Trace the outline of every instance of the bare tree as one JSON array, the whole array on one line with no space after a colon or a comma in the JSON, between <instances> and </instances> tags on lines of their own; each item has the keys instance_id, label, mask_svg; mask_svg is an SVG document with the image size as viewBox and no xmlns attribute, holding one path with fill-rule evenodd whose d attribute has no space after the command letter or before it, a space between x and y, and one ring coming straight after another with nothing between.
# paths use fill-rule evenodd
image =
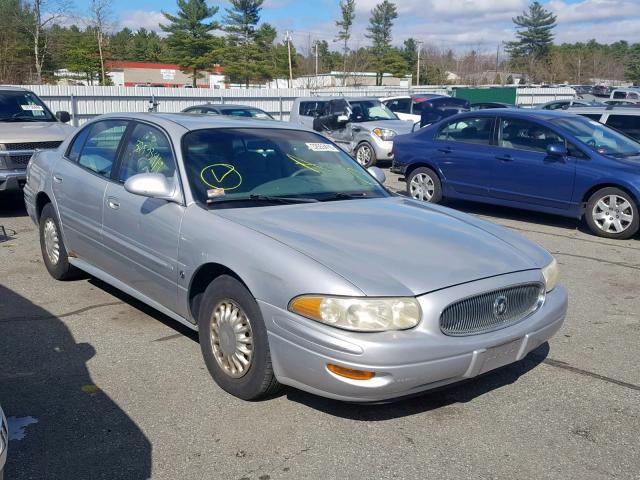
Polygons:
<instances>
[{"instance_id":1,"label":"bare tree","mask_svg":"<svg viewBox=\"0 0 640 480\"><path fill-rule=\"evenodd\" d=\"M97 39L101 69L101 84L106 85L106 79L103 44L104 43L105 31L108 27L108 23L111 15L110 0L90 0L89 8L91 15L91 24L95 31Z\"/></svg>"},{"instance_id":2,"label":"bare tree","mask_svg":"<svg viewBox=\"0 0 640 480\"><path fill-rule=\"evenodd\" d=\"M33 41L33 47L36 75L36 81L38 84L42 83L42 71L44 62L48 51L49 43L48 29L58 20L66 16L71 11L72 3L70 0L27 0L25 5L30 15L18 14L16 16L17 23L29 34Z\"/></svg>"}]
</instances>

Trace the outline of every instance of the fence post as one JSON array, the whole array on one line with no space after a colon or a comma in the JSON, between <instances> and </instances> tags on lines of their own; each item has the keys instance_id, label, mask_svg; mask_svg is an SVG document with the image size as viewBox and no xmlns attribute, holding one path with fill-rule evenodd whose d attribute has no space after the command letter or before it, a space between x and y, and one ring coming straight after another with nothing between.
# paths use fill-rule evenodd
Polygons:
<instances>
[{"instance_id":1,"label":"fence post","mask_svg":"<svg viewBox=\"0 0 640 480\"><path fill-rule=\"evenodd\" d=\"M280 96L279 99L279 105L280 117L280 121L284 120L283 119L283 103L282 96Z\"/></svg>"},{"instance_id":2,"label":"fence post","mask_svg":"<svg viewBox=\"0 0 640 480\"><path fill-rule=\"evenodd\" d=\"M71 106L72 124L75 128L79 126L78 118L77 103L77 99L75 95L76 94L71 93L70 96Z\"/></svg>"},{"instance_id":3,"label":"fence post","mask_svg":"<svg viewBox=\"0 0 640 480\"><path fill-rule=\"evenodd\" d=\"M224 99L225 97L222 95L220 95L220 100L221 104L225 105L224 104L225 102Z\"/></svg>"}]
</instances>

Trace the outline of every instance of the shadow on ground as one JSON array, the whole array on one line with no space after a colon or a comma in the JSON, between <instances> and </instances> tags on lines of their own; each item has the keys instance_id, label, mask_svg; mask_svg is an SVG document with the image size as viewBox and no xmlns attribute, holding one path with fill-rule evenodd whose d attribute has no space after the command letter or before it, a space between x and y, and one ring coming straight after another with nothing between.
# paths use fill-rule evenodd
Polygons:
<instances>
[{"instance_id":1,"label":"shadow on ground","mask_svg":"<svg viewBox=\"0 0 640 480\"><path fill-rule=\"evenodd\" d=\"M549 344L545 343L532 352L521 361L502 368L465 382L435 390L406 399L384 404L372 405L358 405L337 401L316 396L294 389L288 389L286 393L288 399L337 417L360 421L381 421L418 414L443 408L451 405L469 402L487 393L514 383L522 376L543 362L549 353Z\"/></svg>"},{"instance_id":2,"label":"shadow on ground","mask_svg":"<svg viewBox=\"0 0 640 480\"><path fill-rule=\"evenodd\" d=\"M34 417L38 423L27 426L24 439L10 441L5 478L13 480L41 478L54 479L148 479L151 475L151 444L132 419L109 398L108 393L96 387L85 364L96 352L90 344L76 343L71 333L60 319L0 284L0 403L8 417Z\"/></svg>"},{"instance_id":3,"label":"shadow on ground","mask_svg":"<svg viewBox=\"0 0 640 480\"><path fill-rule=\"evenodd\" d=\"M22 192L0 192L0 219L18 217L27 215L26 209L24 203L24 198Z\"/></svg>"}]
</instances>

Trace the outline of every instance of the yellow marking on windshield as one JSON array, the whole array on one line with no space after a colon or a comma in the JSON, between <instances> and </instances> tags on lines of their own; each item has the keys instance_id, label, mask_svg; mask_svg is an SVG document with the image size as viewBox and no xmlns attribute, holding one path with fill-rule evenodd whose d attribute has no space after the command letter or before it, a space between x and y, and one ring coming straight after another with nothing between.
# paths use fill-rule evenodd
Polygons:
<instances>
[{"instance_id":1,"label":"yellow marking on windshield","mask_svg":"<svg viewBox=\"0 0 640 480\"><path fill-rule=\"evenodd\" d=\"M200 175L202 182L213 189L221 189L225 191L237 189L242 184L243 180L241 174L237 171L233 165L220 163L209 165L203 168Z\"/></svg>"},{"instance_id":2,"label":"yellow marking on windshield","mask_svg":"<svg viewBox=\"0 0 640 480\"><path fill-rule=\"evenodd\" d=\"M295 163L300 166L316 173L322 173L322 171L321 167L314 163L301 159L290 154L287 154L287 157Z\"/></svg>"}]
</instances>

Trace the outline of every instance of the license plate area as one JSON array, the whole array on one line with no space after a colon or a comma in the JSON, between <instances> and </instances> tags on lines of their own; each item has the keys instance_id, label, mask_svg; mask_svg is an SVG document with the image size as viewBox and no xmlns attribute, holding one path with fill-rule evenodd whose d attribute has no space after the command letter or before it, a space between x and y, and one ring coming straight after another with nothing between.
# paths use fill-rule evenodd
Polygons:
<instances>
[{"instance_id":1,"label":"license plate area","mask_svg":"<svg viewBox=\"0 0 640 480\"><path fill-rule=\"evenodd\" d=\"M484 355L484 359L482 367L479 373L484 373L511 363L515 362L523 339L517 339L517 340L487 349Z\"/></svg>"}]
</instances>

